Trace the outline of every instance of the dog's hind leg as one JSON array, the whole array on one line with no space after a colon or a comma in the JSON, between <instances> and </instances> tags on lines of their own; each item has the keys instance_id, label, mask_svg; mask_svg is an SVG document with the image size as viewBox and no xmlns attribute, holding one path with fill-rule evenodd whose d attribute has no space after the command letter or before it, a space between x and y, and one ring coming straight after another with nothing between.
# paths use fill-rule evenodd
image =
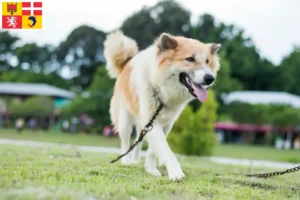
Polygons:
<instances>
[{"instance_id":1,"label":"dog's hind leg","mask_svg":"<svg viewBox=\"0 0 300 200\"><path fill-rule=\"evenodd\" d=\"M124 108L123 108L119 110L119 116L118 123L119 135L121 142L121 154L125 153L129 148L130 146L130 140L132 129L132 125L133 125L132 121L132 117L128 110ZM128 154L121 159L122 164L126 165L131 164L131 159L130 154Z\"/></svg>"}]
</instances>

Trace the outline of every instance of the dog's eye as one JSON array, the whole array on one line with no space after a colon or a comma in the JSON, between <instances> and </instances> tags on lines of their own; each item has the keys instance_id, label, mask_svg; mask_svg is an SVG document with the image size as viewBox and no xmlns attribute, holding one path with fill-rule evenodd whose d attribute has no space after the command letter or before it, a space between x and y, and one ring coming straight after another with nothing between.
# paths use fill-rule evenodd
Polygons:
<instances>
[{"instance_id":1,"label":"dog's eye","mask_svg":"<svg viewBox=\"0 0 300 200\"><path fill-rule=\"evenodd\" d=\"M185 59L186 61L191 62L195 62L195 58L193 57L189 57Z\"/></svg>"},{"instance_id":2,"label":"dog's eye","mask_svg":"<svg viewBox=\"0 0 300 200\"><path fill-rule=\"evenodd\" d=\"M209 62L208 57L206 60L206 64L210 63Z\"/></svg>"}]
</instances>

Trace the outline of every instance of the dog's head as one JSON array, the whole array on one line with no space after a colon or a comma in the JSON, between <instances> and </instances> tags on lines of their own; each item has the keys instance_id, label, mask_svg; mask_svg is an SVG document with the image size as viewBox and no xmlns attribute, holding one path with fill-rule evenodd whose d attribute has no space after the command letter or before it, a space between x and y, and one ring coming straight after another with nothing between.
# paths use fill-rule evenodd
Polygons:
<instances>
[{"instance_id":1,"label":"dog's head","mask_svg":"<svg viewBox=\"0 0 300 200\"><path fill-rule=\"evenodd\" d=\"M176 78L181 87L202 102L206 100L207 96L206 88L212 85L216 78L217 72L219 68L219 58L217 54L221 46L220 44L211 43L207 44L202 43L198 40L181 37L174 36L164 33L156 40L156 44L158 48L158 67L174 78Z\"/></svg>"}]
</instances>

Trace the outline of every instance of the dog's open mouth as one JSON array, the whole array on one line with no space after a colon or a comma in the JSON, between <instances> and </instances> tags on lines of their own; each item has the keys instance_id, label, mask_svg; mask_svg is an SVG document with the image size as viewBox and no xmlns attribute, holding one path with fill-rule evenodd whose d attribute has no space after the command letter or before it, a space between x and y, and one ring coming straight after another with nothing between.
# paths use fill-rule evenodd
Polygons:
<instances>
[{"instance_id":1,"label":"dog's open mouth","mask_svg":"<svg viewBox=\"0 0 300 200\"><path fill-rule=\"evenodd\" d=\"M201 85L193 82L189 76L185 73L180 73L179 78L180 81L182 85L183 85L188 89L189 93L199 100L200 102L204 102L207 98L207 92L205 88Z\"/></svg>"}]
</instances>

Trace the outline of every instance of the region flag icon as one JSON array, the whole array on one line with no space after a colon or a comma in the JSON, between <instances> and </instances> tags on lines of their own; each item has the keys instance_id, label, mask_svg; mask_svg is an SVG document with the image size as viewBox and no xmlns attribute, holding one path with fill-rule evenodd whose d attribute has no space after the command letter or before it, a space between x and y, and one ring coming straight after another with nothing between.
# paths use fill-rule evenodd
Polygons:
<instances>
[{"instance_id":1,"label":"region flag icon","mask_svg":"<svg viewBox=\"0 0 300 200\"><path fill-rule=\"evenodd\" d=\"M41 29L42 27L42 16L43 12L42 11L43 3L41 2L2 2L2 29Z\"/></svg>"}]
</instances>

